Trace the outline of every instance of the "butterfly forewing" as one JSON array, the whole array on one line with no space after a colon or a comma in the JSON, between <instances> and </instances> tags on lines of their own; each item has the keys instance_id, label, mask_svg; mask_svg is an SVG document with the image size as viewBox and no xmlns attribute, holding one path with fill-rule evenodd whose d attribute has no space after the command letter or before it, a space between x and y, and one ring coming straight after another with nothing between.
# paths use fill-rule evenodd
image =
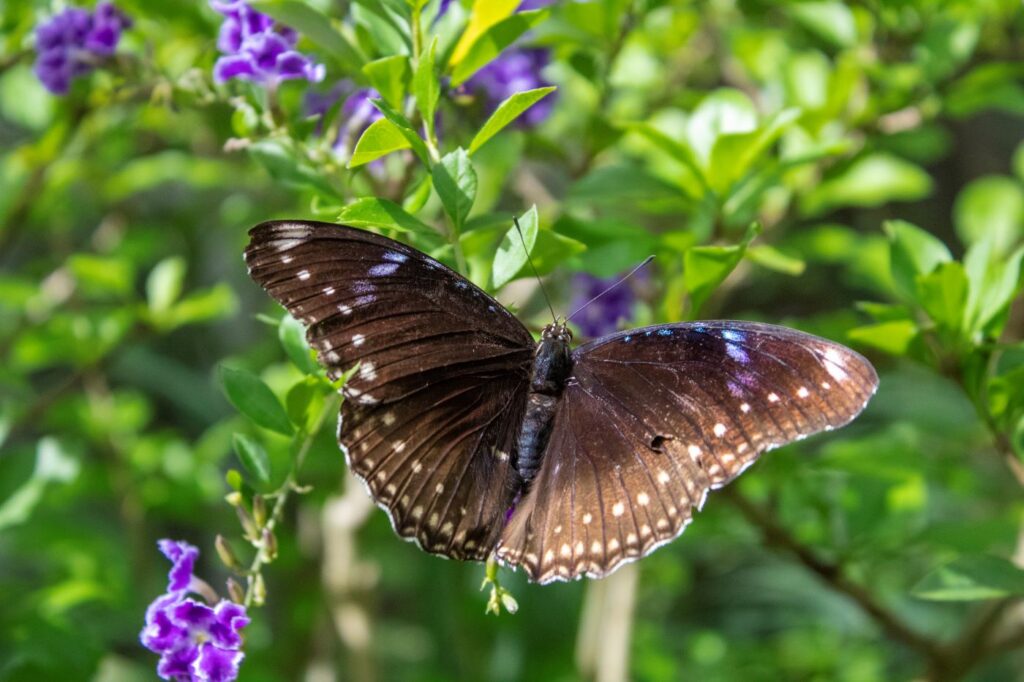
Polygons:
<instances>
[{"instance_id":1,"label":"butterfly forewing","mask_svg":"<svg viewBox=\"0 0 1024 682\"><path fill-rule=\"evenodd\" d=\"M397 242L366 231L325 223L293 221L265 223L253 228L246 258L252 277L308 327L307 338L333 379L358 363L358 369L345 385L338 436L353 472L364 481L377 502L387 510L398 535L419 541L427 551L457 558L482 559L488 556L520 482L510 462L516 430L524 409L533 341L528 331L499 303L436 260Z\"/></svg>"},{"instance_id":2,"label":"butterfly forewing","mask_svg":"<svg viewBox=\"0 0 1024 682\"><path fill-rule=\"evenodd\" d=\"M626 561L637 559L680 534L708 493L735 478L764 451L820 431L841 426L859 414L878 384L874 370L864 358L840 345L789 329L752 323L710 322L661 326L620 333L583 346L574 352L574 368L561 400L542 467L501 538L497 553L504 562L523 566L532 579L542 582L586 576L602 577Z\"/></svg>"}]
</instances>

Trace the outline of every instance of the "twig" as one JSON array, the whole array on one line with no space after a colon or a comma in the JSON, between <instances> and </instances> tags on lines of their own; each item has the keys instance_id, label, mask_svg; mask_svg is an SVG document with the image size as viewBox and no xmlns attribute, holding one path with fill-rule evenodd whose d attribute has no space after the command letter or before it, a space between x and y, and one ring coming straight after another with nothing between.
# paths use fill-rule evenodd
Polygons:
<instances>
[{"instance_id":1,"label":"twig","mask_svg":"<svg viewBox=\"0 0 1024 682\"><path fill-rule=\"evenodd\" d=\"M767 546L785 550L794 556L807 568L833 589L847 596L855 603L890 636L927 657L932 664L939 662L942 656L937 643L915 631L876 599L869 591L846 576L840 564L827 561L818 556L809 548L802 544L780 525L765 511L756 507L734 488L726 488L722 496L734 504L748 521L759 529Z\"/></svg>"},{"instance_id":2,"label":"twig","mask_svg":"<svg viewBox=\"0 0 1024 682\"><path fill-rule=\"evenodd\" d=\"M288 499L297 486L297 475L307 455L327 418L338 409L340 398L333 394L325 400L323 408L303 440L295 457L294 464L287 478L278 491L272 512L264 527L264 535L252 542L257 550L247 572L247 586L244 603L245 607L250 607L256 595L257 577L262 567L272 559L263 540L268 534L272 536L277 524L281 518Z\"/></svg>"}]
</instances>

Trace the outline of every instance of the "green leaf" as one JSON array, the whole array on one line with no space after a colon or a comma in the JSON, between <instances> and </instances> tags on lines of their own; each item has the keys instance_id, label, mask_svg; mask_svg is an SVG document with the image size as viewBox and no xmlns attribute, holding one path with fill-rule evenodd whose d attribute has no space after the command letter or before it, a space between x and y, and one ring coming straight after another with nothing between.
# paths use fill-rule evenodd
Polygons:
<instances>
[{"instance_id":1,"label":"green leaf","mask_svg":"<svg viewBox=\"0 0 1024 682\"><path fill-rule=\"evenodd\" d=\"M270 481L270 464L268 454L261 444L241 433L235 433L232 437L233 448L244 469L252 476L254 482L262 486L268 485Z\"/></svg>"},{"instance_id":2,"label":"green leaf","mask_svg":"<svg viewBox=\"0 0 1024 682\"><path fill-rule=\"evenodd\" d=\"M991 235L995 250L1003 255L1018 242L1024 233L1024 190L1019 182L1013 178L1001 176L988 176L973 181L964 188L957 197L954 207L954 218L957 232L962 242L968 245L974 244Z\"/></svg>"},{"instance_id":3,"label":"green leaf","mask_svg":"<svg viewBox=\"0 0 1024 682\"><path fill-rule=\"evenodd\" d=\"M46 487L50 482L68 483L77 478L80 468L78 460L71 456L57 439L52 437L44 437L37 443L35 466L30 478L19 487L7 495L0 505L0 531L25 522L30 518L33 511L41 501Z\"/></svg>"},{"instance_id":4,"label":"green leaf","mask_svg":"<svg viewBox=\"0 0 1024 682\"><path fill-rule=\"evenodd\" d=\"M893 220L883 224L890 241L890 265L894 282L902 294L912 298L916 296L916 281L918 276L930 274L941 264L952 260L952 256L945 244L929 233L905 221Z\"/></svg>"},{"instance_id":5,"label":"green leaf","mask_svg":"<svg viewBox=\"0 0 1024 682\"><path fill-rule=\"evenodd\" d=\"M165 328L173 328L185 325L229 317L235 313L238 306L238 302L233 290L229 284L223 282L207 289L193 292L175 304L169 311L157 318L157 322Z\"/></svg>"},{"instance_id":6,"label":"green leaf","mask_svg":"<svg viewBox=\"0 0 1024 682\"><path fill-rule=\"evenodd\" d=\"M477 175L466 151L461 148L444 156L439 163L435 164L432 170L433 185L457 231L461 229L474 203L477 190Z\"/></svg>"},{"instance_id":7,"label":"green leaf","mask_svg":"<svg viewBox=\"0 0 1024 682\"><path fill-rule=\"evenodd\" d=\"M917 598L938 601L973 601L993 599L1009 596L1024 596L1024 571L1006 559L987 555L974 555L961 557L934 570L925 576L912 590L912 594Z\"/></svg>"},{"instance_id":8,"label":"green leaf","mask_svg":"<svg viewBox=\"0 0 1024 682\"><path fill-rule=\"evenodd\" d=\"M694 151L685 140L678 140L670 136L646 122L628 124L628 129L644 136L660 150L666 153L685 167L698 181L701 186L706 189L709 187L704 170Z\"/></svg>"},{"instance_id":9,"label":"green leaf","mask_svg":"<svg viewBox=\"0 0 1024 682\"><path fill-rule=\"evenodd\" d=\"M680 189L652 175L640 167L624 164L618 164L596 168L574 184L570 190L570 198L590 202L656 201L685 202L687 198Z\"/></svg>"},{"instance_id":10,"label":"green leaf","mask_svg":"<svg viewBox=\"0 0 1024 682\"><path fill-rule=\"evenodd\" d=\"M516 13L503 19L486 29L480 37L474 41L463 56L457 53L453 56L451 62L454 67L451 83L452 87L457 87L467 80L477 71L493 60L507 47L528 30L542 22L548 15L548 10L532 10Z\"/></svg>"},{"instance_id":11,"label":"green leaf","mask_svg":"<svg viewBox=\"0 0 1024 682\"><path fill-rule=\"evenodd\" d=\"M928 195L932 189L932 180L929 174L916 165L887 153L878 152L862 157L854 162L836 176L826 180L815 189L803 196L802 207L806 214L819 214L834 208L844 206L859 206L864 207L879 206L890 202L918 200Z\"/></svg>"},{"instance_id":12,"label":"green leaf","mask_svg":"<svg viewBox=\"0 0 1024 682\"><path fill-rule=\"evenodd\" d=\"M492 270L492 280L494 288L498 288L512 280L527 263L528 255L533 249L536 243L539 226L539 219L537 209L535 205L519 218L519 222L522 233L522 238L514 225L505 233L495 255Z\"/></svg>"},{"instance_id":13,"label":"green leaf","mask_svg":"<svg viewBox=\"0 0 1024 682\"><path fill-rule=\"evenodd\" d=\"M278 327L279 340L286 353L293 364L306 374L314 375L319 373L319 367L312 357L310 348L307 342L303 325L288 313L282 317Z\"/></svg>"},{"instance_id":14,"label":"green leaf","mask_svg":"<svg viewBox=\"0 0 1024 682\"><path fill-rule=\"evenodd\" d=\"M568 236L557 233L549 229L538 229L536 241L531 251L531 259L539 275L543 276L553 271L574 256L583 253L587 248L585 244ZM532 270L527 266L523 266L513 279L532 276Z\"/></svg>"},{"instance_id":15,"label":"green leaf","mask_svg":"<svg viewBox=\"0 0 1024 682\"><path fill-rule=\"evenodd\" d=\"M247 370L222 365L219 369L219 379L226 396L232 405L256 424L269 430L289 436L294 432L292 425L280 402L268 386L257 376Z\"/></svg>"},{"instance_id":16,"label":"green leaf","mask_svg":"<svg viewBox=\"0 0 1024 682\"><path fill-rule=\"evenodd\" d=\"M454 66L464 59L475 42L490 28L513 13L519 6L521 0L475 0L466 28L452 52L450 63Z\"/></svg>"},{"instance_id":17,"label":"green leaf","mask_svg":"<svg viewBox=\"0 0 1024 682\"><path fill-rule=\"evenodd\" d=\"M367 76L371 84L388 104L396 109L402 107L410 74L409 61L407 55L392 55L367 63L362 70Z\"/></svg>"},{"instance_id":18,"label":"green leaf","mask_svg":"<svg viewBox=\"0 0 1024 682\"><path fill-rule=\"evenodd\" d=\"M413 86L416 104L428 133L428 138L433 140L436 108L440 93L440 86L438 78L435 72L435 55L439 38L435 36L430 45L419 57L414 77Z\"/></svg>"},{"instance_id":19,"label":"green leaf","mask_svg":"<svg viewBox=\"0 0 1024 682\"><path fill-rule=\"evenodd\" d=\"M338 195L333 186L325 179L320 171L309 163L291 141L285 138L275 137L252 142L246 149L249 154L266 168L271 177L289 187L303 190L312 188L329 197L337 197Z\"/></svg>"},{"instance_id":20,"label":"green leaf","mask_svg":"<svg viewBox=\"0 0 1024 682\"><path fill-rule=\"evenodd\" d=\"M712 150L720 137L724 135L753 132L757 129L758 121L756 109L748 96L740 90L728 88L722 88L712 92L703 98L691 114L687 124L687 136L689 144L702 168L706 169L710 166Z\"/></svg>"},{"instance_id":21,"label":"green leaf","mask_svg":"<svg viewBox=\"0 0 1024 682\"><path fill-rule=\"evenodd\" d=\"M751 226L741 243L735 245L719 246L715 245L693 246L685 251L683 261L684 266L683 279L684 286L689 295L691 307L691 316L695 316L705 301L733 270L743 257L749 243L761 230L756 224Z\"/></svg>"},{"instance_id":22,"label":"green leaf","mask_svg":"<svg viewBox=\"0 0 1024 682\"><path fill-rule=\"evenodd\" d=\"M398 230L402 232L436 236L436 232L432 228L404 210L392 201L373 197L365 197L354 202L343 208L337 219L339 223L355 227Z\"/></svg>"},{"instance_id":23,"label":"green leaf","mask_svg":"<svg viewBox=\"0 0 1024 682\"><path fill-rule=\"evenodd\" d=\"M393 152L410 148L411 144L398 126L385 118L374 121L368 126L357 142L352 155L347 165L348 169L355 168L375 160Z\"/></svg>"},{"instance_id":24,"label":"green leaf","mask_svg":"<svg viewBox=\"0 0 1024 682\"><path fill-rule=\"evenodd\" d=\"M473 138L468 150L471 155L480 148L496 134L511 123L523 113L546 96L557 89L553 86L549 86L515 93L501 103Z\"/></svg>"},{"instance_id":25,"label":"green leaf","mask_svg":"<svg viewBox=\"0 0 1024 682\"><path fill-rule=\"evenodd\" d=\"M123 296L131 293L134 286L135 270L133 264L126 259L114 256L104 256L87 253L77 253L68 258L67 267L78 283L80 288L90 296Z\"/></svg>"},{"instance_id":26,"label":"green leaf","mask_svg":"<svg viewBox=\"0 0 1024 682\"><path fill-rule=\"evenodd\" d=\"M793 276L799 276L804 272L806 265L804 260L785 253L770 245L764 244L748 247L745 255L746 259L770 270Z\"/></svg>"},{"instance_id":27,"label":"green leaf","mask_svg":"<svg viewBox=\"0 0 1024 682\"><path fill-rule=\"evenodd\" d=\"M904 356L920 332L915 322L909 319L893 320L855 328L848 332L848 338L852 341L873 347L896 356Z\"/></svg>"},{"instance_id":28,"label":"green leaf","mask_svg":"<svg viewBox=\"0 0 1024 682\"><path fill-rule=\"evenodd\" d=\"M955 261L940 264L932 273L919 275L917 279L917 299L921 306L936 324L945 329L956 332L961 329L968 292L968 281L963 266Z\"/></svg>"},{"instance_id":29,"label":"green leaf","mask_svg":"<svg viewBox=\"0 0 1024 682\"><path fill-rule=\"evenodd\" d=\"M150 311L155 314L165 313L181 294L186 268L185 260L180 257L168 257L158 263L150 272L147 278L146 285L147 303Z\"/></svg>"},{"instance_id":30,"label":"green leaf","mask_svg":"<svg viewBox=\"0 0 1024 682\"><path fill-rule=\"evenodd\" d=\"M970 287L965 314L965 328L971 332L982 332L1002 312L1007 308L1020 289L1021 285L1021 268L1024 257L1024 247L1019 248L1012 254L1004 257L998 253L994 244L997 237L993 235L976 243L969 248L964 258L964 266Z\"/></svg>"},{"instance_id":31,"label":"green leaf","mask_svg":"<svg viewBox=\"0 0 1024 682\"><path fill-rule=\"evenodd\" d=\"M850 47L856 44L857 40L856 22L852 11L845 3L836 1L816 2L799 2L790 4L786 7L804 27L838 47Z\"/></svg>"},{"instance_id":32,"label":"green leaf","mask_svg":"<svg viewBox=\"0 0 1024 682\"><path fill-rule=\"evenodd\" d=\"M744 176L759 159L799 117L799 109L787 109L780 112L755 130L749 132L724 134L718 137L711 151L707 174L708 181L715 190L723 193Z\"/></svg>"},{"instance_id":33,"label":"green leaf","mask_svg":"<svg viewBox=\"0 0 1024 682\"><path fill-rule=\"evenodd\" d=\"M255 0L249 5L254 9L267 14L279 22L296 30L330 55L351 76L357 76L365 59L343 34L335 30L330 19L312 6L304 2L293 0Z\"/></svg>"},{"instance_id":34,"label":"green leaf","mask_svg":"<svg viewBox=\"0 0 1024 682\"><path fill-rule=\"evenodd\" d=\"M396 110L387 105L383 100L371 100L372 104L382 113L386 120L391 122L405 139L424 165L430 166L430 156L425 143L407 118Z\"/></svg>"}]
</instances>

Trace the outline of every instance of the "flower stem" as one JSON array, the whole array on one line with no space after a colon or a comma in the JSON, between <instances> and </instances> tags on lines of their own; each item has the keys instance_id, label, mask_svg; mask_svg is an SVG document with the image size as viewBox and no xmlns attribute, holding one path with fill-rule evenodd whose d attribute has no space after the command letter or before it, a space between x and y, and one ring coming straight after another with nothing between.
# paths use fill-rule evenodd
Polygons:
<instances>
[{"instance_id":1,"label":"flower stem","mask_svg":"<svg viewBox=\"0 0 1024 682\"><path fill-rule=\"evenodd\" d=\"M248 609L256 598L257 587L262 581L258 579L262 567L273 559L268 549L266 538L272 535L283 514L287 502L292 492L297 490L297 476L316 438L319 434L325 422L340 406L340 396L333 394L325 400L324 405L312 426L303 439L297 453L290 473L280 488L272 495L276 498L274 506L260 538L253 543L257 550L256 554L247 571L247 586L244 603Z\"/></svg>"}]
</instances>

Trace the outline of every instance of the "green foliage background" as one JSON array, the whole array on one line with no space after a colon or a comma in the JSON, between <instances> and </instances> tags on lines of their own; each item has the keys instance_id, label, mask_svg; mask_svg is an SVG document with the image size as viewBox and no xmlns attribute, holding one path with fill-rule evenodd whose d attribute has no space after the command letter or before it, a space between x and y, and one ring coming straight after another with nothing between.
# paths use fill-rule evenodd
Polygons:
<instances>
[{"instance_id":1,"label":"green foliage background","mask_svg":"<svg viewBox=\"0 0 1024 682\"><path fill-rule=\"evenodd\" d=\"M32 76L32 28L53 10L49 3L12 0L0 6L0 666L2 680L152 680L155 658L136 642L146 604L163 590L167 565L154 549L158 537L186 538L204 550L200 573L220 590L229 571L215 558L214 537L222 533L246 563L254 555L225 496L234 486L243 509L294 479L314 490L290 494L276 528L278 558L261 572L268 596L248 630L242 679L569 680L617 674L599 654L611 623L632 625L627 676L639 680L1018 680L1024 663L1023 548L1024 312L1020 297L1024 223L1024 11L1018 0L791 1L591 0L512 17L502 33L553 50L546 76L558 87L554 115L536 130L500 125L537 93L514 100L497 120L448 90L506 47L495 31L476 42L462 36L502 14L504 2L461 3L446 22L430 23L433 2L254 2L304 33L302 48L327 63L329 76L378 85L392 111L341 159L301 107L307 83L285 83L273 98L256 86L211 83L218 18L203 2L125 0L117 4L135 19L114 58L60 99L47 94ZM542 327L546 313L507 237L509 217L531 208L527 241L563 312L573 271L609 276L657 253L636 323L727 317L784 323L854 345L869 355L881 372L881 389L865 414L849 428L773 451L725 493L714 494L683 537L639 563L634 610L601 599L630 588L577 584L537 587L504 575L521 608L516 616L484 617L480 566L440 561L395 538L383 513L364 507L333 440L333 395L294 328L248 279L241 258L249 225L278 216L337 220L382 230L444 259ZM441 126L422 135L436 108ZM380 173L362 164L383 156Z\"/></svg>"}]
</instances>

